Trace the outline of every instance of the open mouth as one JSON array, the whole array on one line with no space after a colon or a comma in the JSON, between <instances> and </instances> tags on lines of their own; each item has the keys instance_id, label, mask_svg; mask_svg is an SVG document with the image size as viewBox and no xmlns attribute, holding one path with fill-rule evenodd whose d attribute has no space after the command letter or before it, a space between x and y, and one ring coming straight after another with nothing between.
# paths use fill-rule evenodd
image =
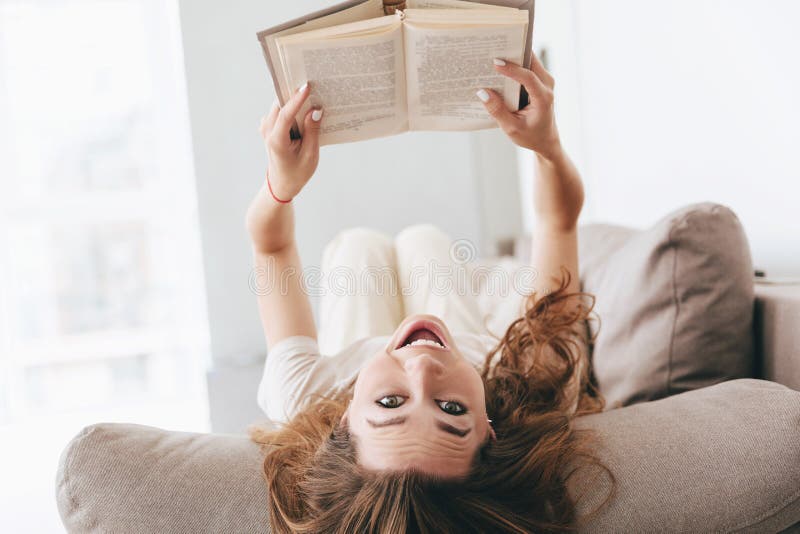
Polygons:
<instances>
[{"instance_id":1,"label":"open mouth","mask_svg":"<svg viewBox=\"0 0 800 534\"><path fill-rule=\"evenodd\" d=\"M397 349L410 346L413 347L424 346L442 349L447 349L443 336L436 325L428 321L413 322L396 348Z\"/></svg>"}]
</instances>

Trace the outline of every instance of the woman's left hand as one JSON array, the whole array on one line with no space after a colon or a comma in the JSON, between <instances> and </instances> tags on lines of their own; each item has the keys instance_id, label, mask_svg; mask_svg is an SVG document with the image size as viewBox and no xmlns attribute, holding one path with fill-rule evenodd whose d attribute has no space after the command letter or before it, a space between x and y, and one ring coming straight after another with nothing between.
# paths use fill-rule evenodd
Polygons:
<instances>
[{"instance_id":1,"label":"woman's left hand","mask_svg":"<svg viewBox=\"0 0 800 534\"><path fill-rule=\"evenodd\" d=\"M495 62L496 71L520 83L529 94L530 103L524 108L518 111L510 111L501 96L493 90L487 89L478 91L477 96L484 104L487 110L495 119L502 130L519 146L533 150L550 161L560 154L561 148L559 136L555 121L554 108L554 80L534 54L531 54L531 70L518 65L500 60Z\"/></svg>"}]
</instances>

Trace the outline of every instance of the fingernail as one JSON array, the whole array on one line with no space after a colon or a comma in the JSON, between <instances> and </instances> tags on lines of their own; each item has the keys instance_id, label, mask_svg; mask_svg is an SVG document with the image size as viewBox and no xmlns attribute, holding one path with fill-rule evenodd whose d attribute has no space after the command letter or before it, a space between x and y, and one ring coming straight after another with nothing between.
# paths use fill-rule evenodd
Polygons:
<instances>
[{"instance_id":1,"label":"fingernail","mask_svg":"<svg viewBox=\"0 0 800 534\"><path fill-rule=\"evenodd\" d=\"M312 113L311 117L313 121L318 122L321 120L323 113L324 112L320 109L316 109L312 111Z\"/></svg>"},{"instance_id":2,"label":"fingernail","mask_svg":"<svg viewBox=\"0 0 800 534\"><path fill-rule=\"evenodd\" d=\"M484 103L488 102L488 101L490 97L489 93L485 90L481 89L476 92L477 97Z\"/></svg>"},{"instance_id":3,"label":"fingernail","mask_svg":"<svg viewBox=\"0 0 800 534\"><path fill-rule=\"evenodd\" d=\"M506 62L502 59L498 58L494 58L493 61L494 65L499 66L505 66L506 64Z\"/></svg>"},{"instance_id":4,"label":"fingernail","mask_svg":"<svg viewBox=\"0 0 800 534\"><path fill-rule=\"evenodd\" d=\"M308 83L306 82L299 88L298 92L300 92L301 93L306 91L308 87Z\"/></svg>"}]
</instances>

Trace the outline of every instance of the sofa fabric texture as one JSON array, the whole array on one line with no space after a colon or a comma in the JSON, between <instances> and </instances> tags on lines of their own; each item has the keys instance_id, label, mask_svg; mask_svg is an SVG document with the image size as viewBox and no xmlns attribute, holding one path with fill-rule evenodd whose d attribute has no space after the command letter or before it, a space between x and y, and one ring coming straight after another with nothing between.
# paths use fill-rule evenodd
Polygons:
<instances>
[{"instance_id":1,"label":"sofa fabric texture","mask_svg":"<svg viewBox=\"0 0 800 534\"><path fill-rule=\"evenodd\" d=\"M589 322L596 339L592 352L595 375L609 409L664 397L709 386L727 380L754 376L753 325L753 269L748 243L740 222L732 210L717 204L706 203L688 206L665 217L649 229L642 231L607 225L592 225L582 228L579 235L582 285L584 291L594 294L599 322Z\"/></svg>"},{"instance_id":2,"label":"sofa fabric texture","mask_svg":"<svg viewBox=\"0 0 800 534\"><path fill-rule=\"evenodd\" d=\"M778 532L800 521L800 393L773 382L744 378L650 402L579 418L579 428L593 430L599 438L596 455L616 475L616 495L592 520L580 526L579 532ZM77 435L64 451L57 476L57 503L68 532L180 533L216 532L235 533L269 532L265 484L261 474L261 453L246 436L179 433L138 425L106 423L90 426ZM578 505L581 516L604 500L609 490L608 479L594 467L585 467L568 481L571 495L584 494Z\"/></svg>"},{"instance_id":3,"label":"sofa fabric texture","mask_svg":"<svg viewBox=\"0 0 800 534\"><path fill-rule=\"evenodd\" d=\"M800 393L773 382L751 379L739 379L649 402L579 418L576 426L593 430L599 439L596 453L616 477L617 495L599 515L581 528L581 532L725 532L758 533L779 532L800 522ZM578 505L582 515L603 496L599 486L607 487L607 480L586 468L572 486L577 492L591 487L590 497Z\"/></svg>"},{"instance_id":4,"label":"sofa fabric texture","mask_svg":"<svg viewBox=\"0 0 800 534\"><path fill-rule=\"evenodd\" d=\"M174 432L141 425L106 423L86 427L74 438L62 454L57 475L56 496L61 519L70 533L218 533L269 532L265 483L260 473L260 451L246 436Z\"/></svg>"}]
</instances>

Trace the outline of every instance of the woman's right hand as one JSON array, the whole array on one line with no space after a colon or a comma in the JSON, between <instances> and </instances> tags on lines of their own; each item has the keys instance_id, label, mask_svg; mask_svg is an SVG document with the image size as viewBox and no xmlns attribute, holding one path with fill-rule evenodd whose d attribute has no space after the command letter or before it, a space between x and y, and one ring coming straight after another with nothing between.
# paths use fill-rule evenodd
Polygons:
<instances>
[{"instance_id":1,"label":"woman's right hand","mask_svg":"<svg viewBox=\"0 0 800 534\"><path fill-rule=\"evenodd\" d=\"M310 179L317 167L319 160L319 137L322 115L322 109L312 109L306 114L302 139L292 139L290 133L297 114L309 96L309 87L306 83L289 100L284 106L280 107L276 101L268 115L262 118L259 130L263 138L269 161L268 179L274 196L283 200L290 200L298 194Z\"/></svg>"},{"instance_id":2,"label":"woman's right hand","mask_svg":"<svg viewBox=\"0 0 800 534\"><path fill-rule=\"evenodd\" d=\"M290 133L296 116L310 93L307 86L300 90L281 108L276 102L267 116L263 118L259 128L269 156L269 168L266 179L249 206L246 216L246 226L256 252L271 255L294 243L293 210L285 208L292 205L277 200L288 201L294 198L310 179L316 169L319 159L319 135L322 113L319 109L310 110L305 118L304 133L302 139L291 139Z\"/></svg>"}]
</instances>

